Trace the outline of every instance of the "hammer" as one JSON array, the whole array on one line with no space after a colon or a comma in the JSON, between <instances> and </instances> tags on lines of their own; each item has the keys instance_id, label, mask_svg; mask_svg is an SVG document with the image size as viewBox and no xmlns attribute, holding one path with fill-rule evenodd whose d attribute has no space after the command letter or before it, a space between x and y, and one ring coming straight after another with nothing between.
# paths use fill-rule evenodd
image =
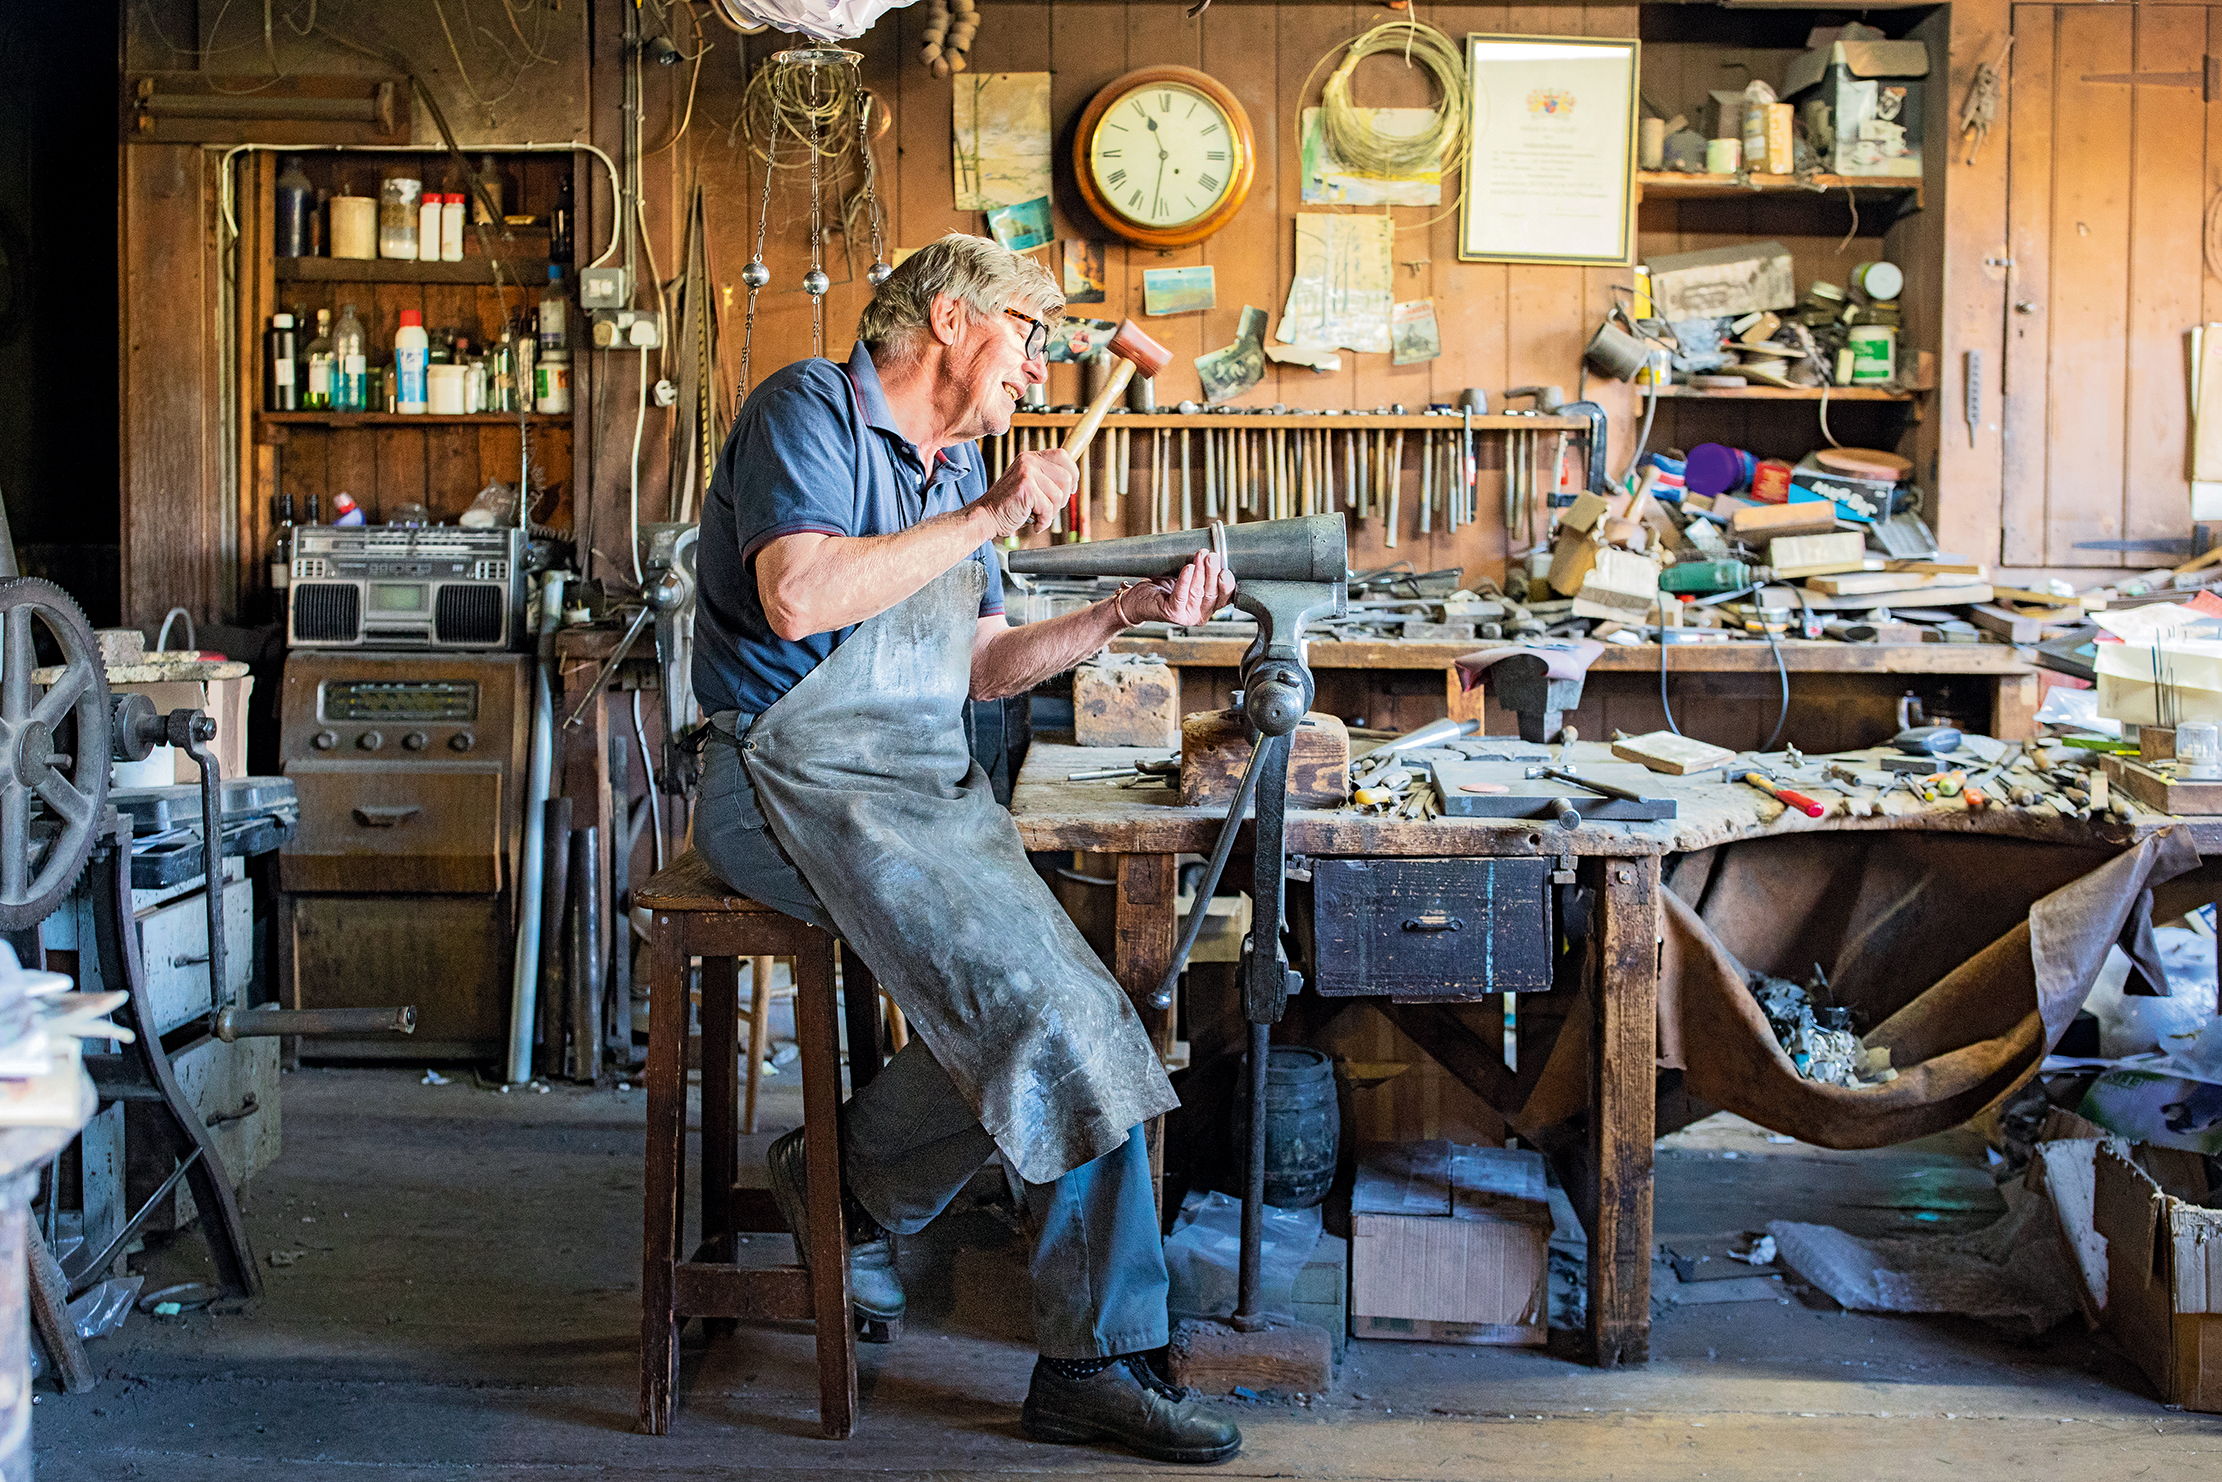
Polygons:
<instances>
[{"instance_id":1,"label":"hammer","mask_svg":"<svg viewBox=\"0 0 2222 1482\"><path fill-rule=\"evenodd\" d=\"M1138 369L1145 378L1152 378L1170 362L1171 353L1128 319L1121 324L1105 348L1120 360L1090 405L1064 439L1063 450L1077 462L1081 459L1112 404L1122 397L1131 378Z\"/></svg>"}]
</instances>

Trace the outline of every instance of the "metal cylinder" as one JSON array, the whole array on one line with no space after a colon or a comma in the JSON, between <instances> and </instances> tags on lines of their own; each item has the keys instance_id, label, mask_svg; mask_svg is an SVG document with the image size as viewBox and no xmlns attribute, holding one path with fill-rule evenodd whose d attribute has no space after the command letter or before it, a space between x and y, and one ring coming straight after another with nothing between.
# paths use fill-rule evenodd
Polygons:
<instances>
[{"instance_id":1,"label":"metal cylinder","mask_svg":"<svg viewBox=\"0 0 2222 1482\"><path fill-rule=\"evenodd\" d=\"M561 989L565 956L564 909L568 896L572 799L556 796L544 804L541 928L539 940L539 991L536 1006L536 1052L532 1058L536 1074L558 1074L562 1068L565 1002Z\"/></svg>"},{"instance_id":2,"label":"metal cylinder","mask_svg":"<svg viewBox=\"0 0 2222 1482\"><path fill-rule=\"evenodd\" d=\"M1126 404L1129 412L1150 413L1156 410L1153 381L1147 377L1136 375L1129 381L1126 392Z\"/></svg>"},{"instance_id":3,"label":"metal cylinder","mask_svg":"<svg viewBox=\"0 0 2222 1482\"><path fill-rule=\"evenodd\" d=\"M564 1067L572 1080L592 1084L600 1074L604 1028L602 1006L604 978L601 948L599 827L590 824L571 830L569 885L571 895L568 963L569 1043Z\"/></svg>"},{"instance_id":4,"label":"metal cylinder","mask_svg":"<svg viewBox=\"0 0 2222 1482\"><path fill-rule=\"evenodd\" d=\"M381 1008L347 1008L304 1010L226 1008L217 1015L213 1032L219 1040L229 1043L241 1038L302 1035L350 1035L372 1033L414 1034L417 1010L412 1005Z\"/></svg>"}]
</instances>

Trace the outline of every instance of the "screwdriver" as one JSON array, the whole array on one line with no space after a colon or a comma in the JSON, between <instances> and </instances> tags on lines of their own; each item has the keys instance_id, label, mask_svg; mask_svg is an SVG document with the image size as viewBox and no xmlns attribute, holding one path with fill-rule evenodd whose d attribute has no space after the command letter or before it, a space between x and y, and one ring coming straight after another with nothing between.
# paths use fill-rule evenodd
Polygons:
<instances>
[{"instance_id":1,"label":"screwdriver","mask_svg":"<svg viewBox=\"0 0 2222 1482\"><path fill-rule=\"evenodd\" d=\"M1823 818L1827 812L1826 806L1809 796L1777 785L1756 770L1743 772L1737 780L1752 786L1792 808L1812 818Z\"/></svg>"}]
</instances>

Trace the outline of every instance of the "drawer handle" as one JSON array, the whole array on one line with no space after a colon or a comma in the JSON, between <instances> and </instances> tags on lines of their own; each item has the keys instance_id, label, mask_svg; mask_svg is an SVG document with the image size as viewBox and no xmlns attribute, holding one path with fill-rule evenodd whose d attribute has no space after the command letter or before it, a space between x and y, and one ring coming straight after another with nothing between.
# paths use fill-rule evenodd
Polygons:
<instances>
[{"instance_id":1,"label":"drawer handle","mask_svg":"<svg viewBox=\"0 0 2222 1482\"><path fill-rule=\"evenodd\" d=\"M206 951L198 955L175 955L170 960L170 966L175 967L182 967L208 964L211 960L211 954Z\"/></svg>"},{"instance_id":2,"label":"drawer handle","mask_svg":"<svg viewBox=\"0 0 2222 1482\"><path fill-rule=\"evenodd\" d=\"M423 810L419 805L401 806L358 806L352 809L353 818L363 827L386 828L396 827Z\"/></svg>"},{"instance_id":3,"label":"drawer handle","mask_svg":"<svg viewBox=\"0 0 2222 1482\"><path fill-rule=\"evenodd\" d=\"M253 1116L260 1110L256 1093L250 1091L245 1093L242 1103L235 1111L214 1113L205 1118L206 1125L210 1128L245 1120Z\"/></svg>"},{"instance_id":4,"label":"drawer handle","mask_svg":"<svg viewBox=\"0 0 2222 1482\"><path fill-rule=\"evenodd\" d=\"M1463 919L1445 914L1432 914L1408 918L1403 923L1403 930L1411 932L1457 932L1463 929Z\"/></svg>"}]
</instances>

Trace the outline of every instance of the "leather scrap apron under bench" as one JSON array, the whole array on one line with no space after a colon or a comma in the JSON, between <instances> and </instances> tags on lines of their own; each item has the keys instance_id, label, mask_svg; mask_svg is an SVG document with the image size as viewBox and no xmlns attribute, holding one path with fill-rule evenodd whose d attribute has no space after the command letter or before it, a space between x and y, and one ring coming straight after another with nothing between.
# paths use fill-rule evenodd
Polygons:
<instances>
[{"instance_id":1,"label":"leather scrap apron under bench","mask_svg":"<svg viewBox=\"0 0 2222 1482\"><path fill-rule=\"evenodd\" d=\"M966 559L894 607L860 623L834 651L737 738L737 747L770 830L847 940L857 949L1021 1175L1045 1184L1119 1146L1134 1126L1177 1107L1178 1098L1132 1005L1031 866L1014 825L967 748L963 723L980 600L988 574L981 562Z\"/></svg>"}]
</instances>

